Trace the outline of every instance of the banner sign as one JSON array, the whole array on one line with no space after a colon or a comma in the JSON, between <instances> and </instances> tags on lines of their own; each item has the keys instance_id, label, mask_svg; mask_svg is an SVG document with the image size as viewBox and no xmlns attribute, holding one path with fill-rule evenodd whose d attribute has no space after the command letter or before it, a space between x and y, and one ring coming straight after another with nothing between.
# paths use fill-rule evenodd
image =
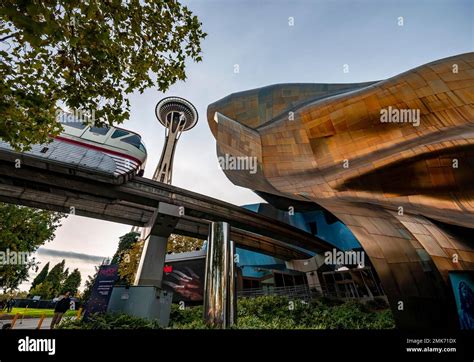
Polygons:
<instances>
[{"instance_id":1,"label":"banner sign","mask_svg":"<svg viewBox=\"0 0 474 362\"><path fill-rule=\"evenodd\" d=\"M118 265L102 265L99 269L97 276L94 283L90 298L87 303L86 310L84 316L84 318L86 321L90 314L99 313L104 313L106 312L109 301L114 285L118 278Z\"/></svg>"},{"instance_id":2,"label":"banner sign","mask_svg":"<svg viewBox=\"0 0 474 362\"><path fill-rule=\"evenodd\" d=\"M167 262L164 268L162 288L173 292L173 302L177 303L182 301L189 302L201 302L203 299L204 276L205 262L205 258L201 258L193 260Z\"/></svg>"}]
</instances>

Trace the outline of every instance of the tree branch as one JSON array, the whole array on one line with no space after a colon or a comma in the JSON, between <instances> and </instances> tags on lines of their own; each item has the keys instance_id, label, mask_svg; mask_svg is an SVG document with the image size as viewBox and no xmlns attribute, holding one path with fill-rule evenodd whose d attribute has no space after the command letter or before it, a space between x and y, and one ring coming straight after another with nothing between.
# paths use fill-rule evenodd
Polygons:
<instances>
[{"instance_id":1,"label":"tree branch","mask_svg":"<svg viewBox=\"0 0 474 362\"><path fill-rule=\"evenodd\" d=\"M13 37L18 34L18 32L14 32L16 33L13 33L9 35L2 38L0 38L0 41L4 41L8 39Z\"/></svg>"}]
</instances>

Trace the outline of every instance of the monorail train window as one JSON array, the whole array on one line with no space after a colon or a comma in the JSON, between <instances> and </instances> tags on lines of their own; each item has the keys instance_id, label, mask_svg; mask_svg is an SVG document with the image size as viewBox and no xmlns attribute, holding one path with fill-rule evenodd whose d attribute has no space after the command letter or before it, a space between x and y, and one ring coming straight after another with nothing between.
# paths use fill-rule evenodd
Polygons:
<instances>
[{"instance_id":1,"label":"monorail train window","mask_svg":"<svg viewBox=\"0 0 474 362\"><path fill-rule=\"evenodd\" d=\"M89 129L89 132L102 135L106 135L108 133L109 129L109 127L96 127L94 126Z\"/></svg>"},{"instance_id":2,"label":"monorail train window","mask_svg":"<svg viewBox=\"0 0 474 362\"><path fill-rule=\"evenodd\" d=\"M57 118L60 123L77 129L83 129L87 127L87 125L76 118L71 114L65 113L63 113Z\"/></svg>"},{"instance_id":3,"label":"monorail train window","mask_svg":"<svg viewBox=\"0 0 474 362\"><path fill-rule=\"evenodd\" d=\"M129 134L130 133L124 130L118 129L116 130L115 130L111 137L111 138L115 139L113 138L118 138Z\"/></svg>"},{"instance_id":4,"label":"monorail train window","mask_svg":"<svg viewBox=\"0 0 474 362\"><path fill-rule=\"evenodd\" d=\"M71 127L82 130L83 129L87 127L87 125L80 122L62 122L63 124L68 126Z\"/></svg>"},{"instance_id":5,"label":"monorail train window","mask_svg":"<svg viewBox=\"0 0 474 362\"><path fill-rule=\"evenodd\" d=\"M145 145L141 142L140 143L139 148L142 152L146 153L147 152L146 149Z\"/></svg>"},{"instance_id":6,"label":"monorail train window","mask_svg":"<svg viewBox=\"0 0 474 362\"><path fill-rule=\"evenodd\" d=\"M134 135L121 139L121 141L128 143L138 148L140 148L141 141L141 137L137 135Z\"/></svg>"}]
</instances>

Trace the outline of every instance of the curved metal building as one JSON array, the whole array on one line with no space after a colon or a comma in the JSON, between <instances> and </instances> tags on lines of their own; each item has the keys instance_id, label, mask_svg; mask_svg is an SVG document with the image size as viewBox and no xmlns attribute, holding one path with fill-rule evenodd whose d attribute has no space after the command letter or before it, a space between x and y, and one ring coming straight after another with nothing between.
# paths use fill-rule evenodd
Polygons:
<instances>
[{"instance_id":1,"label":"curved metal building","mask_svg":"<svg viewBox=\"0 0 474 362\"><path fill-rule=\"evenodd\" d=\"M380 279L399 326L445 326L455 322L448 276L449 271L474 270L474 53L467 53L432 62L386 80L354 84L279 84L230 95L208 106L208 123L217 142L217 155L223 159L255 159L257 168L254 172L228 167L223 170L233 183L253 190L275 206L282 207L310 203L333 215L348 227L363 247Z\"/></svg>"}]
</instances>

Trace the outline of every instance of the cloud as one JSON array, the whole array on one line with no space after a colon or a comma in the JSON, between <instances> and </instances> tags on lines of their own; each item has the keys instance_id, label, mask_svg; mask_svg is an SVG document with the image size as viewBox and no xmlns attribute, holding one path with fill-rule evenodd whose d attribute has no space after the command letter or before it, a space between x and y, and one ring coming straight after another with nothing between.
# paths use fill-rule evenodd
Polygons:
<instances>
[{"instance_id":1,"label":"cloud","mask_svg":"<svg viewBox=\"0 0 474 362\"><path fill-rule=\"evenodd\" d=\"M95 273L95 267L101 265L103 261L106 257L82 253L72 252L54 249L40 248L35 252L35 258L39 265L38 270L30 270L28 280L24 281L19 287L20 290L27 291L31 288L31 283L41 270L46 263L50 262L50 269L55 265L65 259L65 267L71 271L77 268L81 274L81 285L79 289L83 292L88 276L93 276Z\"/></svg>"},{"instance_id":2,"label":"cloud","mask_svg":"<svg viewBox=\"0 0 474 362\"><path fill-rule=\"evenodd\" d=\"M102 262L106 257L87 254L60 250L53 249L39 248L37 251L38 254L44 256L50 256L63 258L68 260L70 259L74 259L86 262L90 262L98 264L102 263Z\"/></svg>"}]
</instances>

